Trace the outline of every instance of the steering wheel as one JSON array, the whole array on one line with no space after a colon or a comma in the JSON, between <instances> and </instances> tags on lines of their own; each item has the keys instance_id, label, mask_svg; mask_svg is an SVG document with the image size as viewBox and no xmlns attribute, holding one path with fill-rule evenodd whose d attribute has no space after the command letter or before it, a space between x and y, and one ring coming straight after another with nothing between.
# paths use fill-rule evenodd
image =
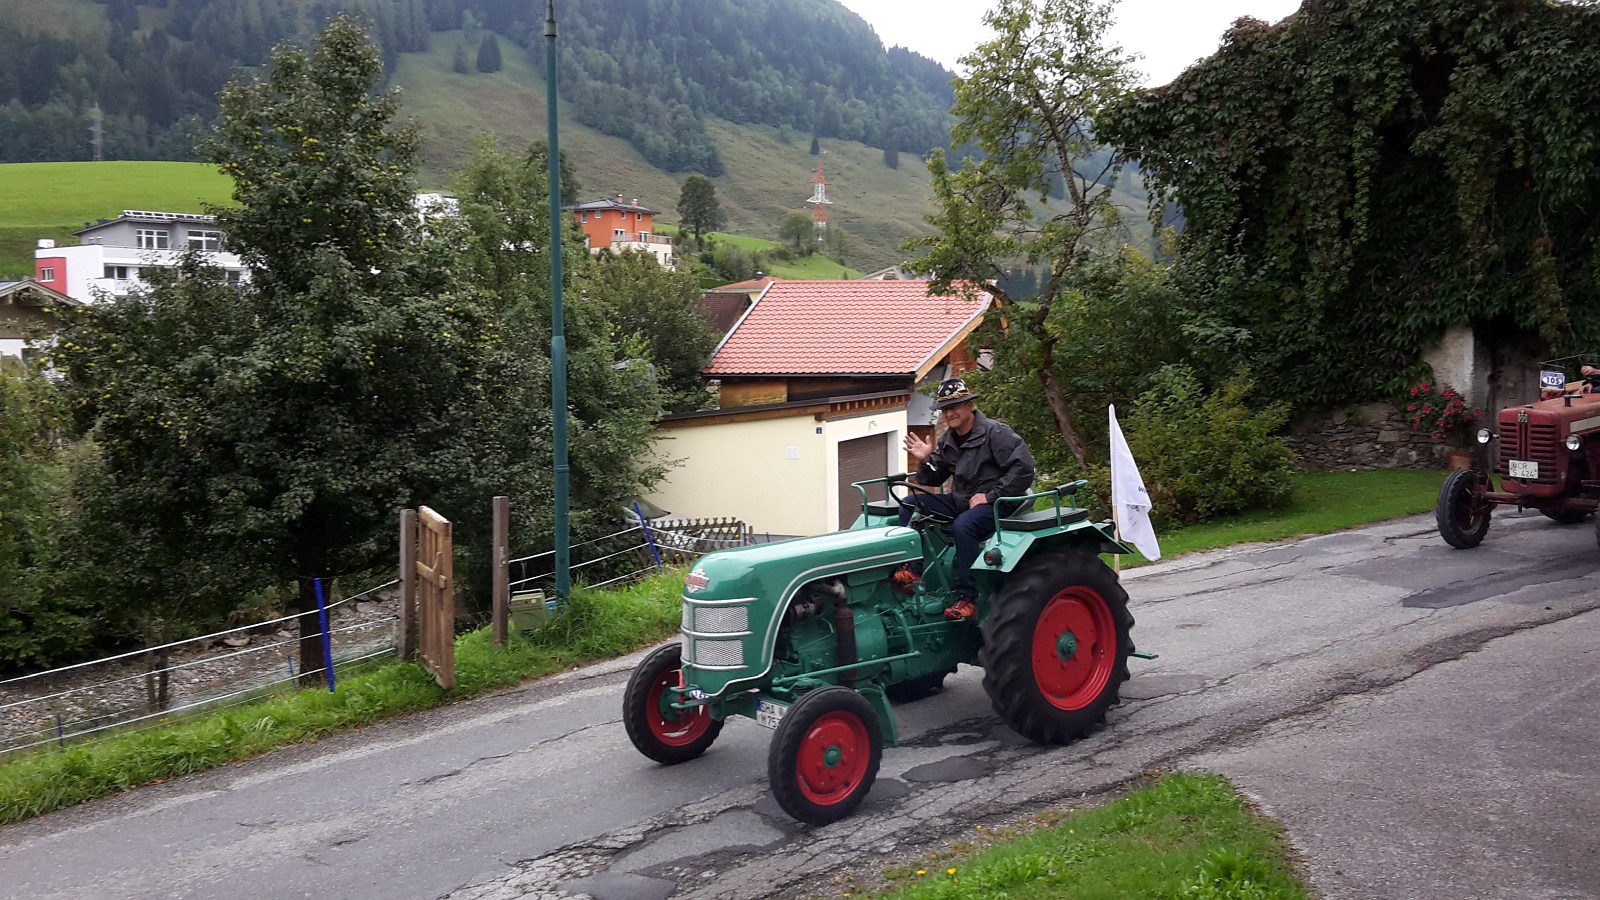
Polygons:
<instances>
[{"instance_id":1,"label":"steering wheel","mask_svg":"<svg viewBox=\"0 0 1600 900\"><path fill-rule=\"evenodd\" d=\"M908 505L908 499L913 492L937 496L940 492L932 488L909 481L902 477L898 480L891 480L887 486L887 493L902 507ZM953 519L931 511L919 504L915 504L914 509L916 515L935 522L946 523L952 522ZM896 488L902 489L898 494Z\"/></svg>"}]
</instances>

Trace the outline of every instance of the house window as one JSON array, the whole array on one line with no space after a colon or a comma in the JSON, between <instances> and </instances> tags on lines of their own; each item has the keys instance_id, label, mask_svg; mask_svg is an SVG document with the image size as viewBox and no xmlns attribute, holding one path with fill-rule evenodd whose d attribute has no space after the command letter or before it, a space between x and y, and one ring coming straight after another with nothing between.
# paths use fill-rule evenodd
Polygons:
<instances>
[{"instance_id":1,"label":"house window","mask_svg":"<svg viewBox=\"0 0 1600 900\"><path fill-rule=\"evenodd\" d=\"M580 220L583 224L588 222L588 216L587 211L581 211L580 214Z\"/></svg>"},{"instance_id":2,"label":"house window","mask_svg":"<svg viewBox=\"0 0 1600 900\"><path fill-rule=\"evenodd\" d=\"M626 241L626 231L623 229L615 229L614 231L613 242L617 242Z\"/></svg>"},{"instance_id":3,"label":"house window","mask_svg":"<svg viewBox=\"0 0 1600 900\"><path fill-rule=\"evenodd\" d=\"M53 267L40 267L39 280L42 282L53 282L55 279L55 271Z\"/></svg>"},{"instance_id":4,"label":"house window","mask_svg":"<svg viewBox=\"0 0 1600 900\"><path fill-rule=\"evenodd\" d=\"M129 278L129 266L107 265L104 268L104 277L108 279L125 280Z\"/></svg>"},{"instance_id":5,"label":"house window","mask_svg":"<svg viewBox=\"0 0 1600 900\"><path fill-rule=\"evenodd\" d=\"M240 270L226 270L226 279L227 283L235 285L239 284L241 282L242 274Z\"/></svg>"},{"instance_id":6,"label":"house window","mask_svg":"<svg viewBox=\"0 0 1600 900\"><path fill-rule=\"evenodd\" d=\"M169 248L169 232L161 229L136 229L137 248L148 250L164 250Z\"/></svg>"},{"instance_id":7,"label":"house window","mask_svg":"<svg viewBox=\"0 0 1600 900\"><path fill-rule=\"evenodd\" d=\"M188 246L192 249L207 251L220 251L222 247L222 236L220 231L188 230L187 235Z\"/></svg>"},{"instance_id":8,"label":"house window","mask_svg":"<svg viewBox=\"0 0 1600 900\"><path fill-rule=\"evenodd\" d=\"M638 232L638 239L640 243L649 243L651 238L650 232Z\"/></svg>"}]
</instances>

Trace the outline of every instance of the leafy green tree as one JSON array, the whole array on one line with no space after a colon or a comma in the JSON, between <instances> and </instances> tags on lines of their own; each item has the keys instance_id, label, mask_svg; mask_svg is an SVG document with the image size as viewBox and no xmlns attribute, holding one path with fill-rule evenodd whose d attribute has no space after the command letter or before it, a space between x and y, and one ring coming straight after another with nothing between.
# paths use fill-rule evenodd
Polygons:
<instances>
[{"instance_id":1,"label":"leafy green tree","mask_svg":"<svg viewBox=\"0 0 1600 900\"><path fill-rule=\"evenodd\" d=\"M781 241L790 245L797 254L808 255L815 251L816 235L816 228L811 217L801 212L792 212L785 217L779 228L779 237Z\"/></svg>"},{"instance_id":2,"label":"leafy green tree","mask_svg":"<svg viewBox=\"0 0 1600 900\"><path fill-rule=\"evenodd\" d=\"M14 364L15 358L0 357L0 585L6 586L0 592L0 672L52 663L80 650L94 637L90 605L81 599L84 595L55 590L49 575L59 558L56 547L63 524L62 507L66 491L66 467L56 447L65 412L58 392L49 381Z\"/></svg>"},{"instance_id":3,"label":"leafy green tree","mask_svg":"<svg viewBox=\"0 0 1600 900\"><path fill-rule=\"evenodd\" d=\"M837 224L830 224L824 235L824 242L829 256L843 266L848 266L847 259L852 248L852 244L846 231Z\"/></svg>"},{"instance_id":4,"label":"leafy green tree","mask_svg":"<svg viewBox=\"0 0 1600 900\"><path fill-rule=\"evenodd\" d=\"M502 60L500 47L496 36L492 33L487 33L480 44L476 59L476 67L479 72L486 73L498 72L502 67Z\"/></svg>"},{"instance_id":5,"label":"leafy green tree","mask_svg":"<svg viewBox=\"0 0 1600 900\"><path fill-rule=\"evenodd\" d=\"M648 350L648 359L664 392L664 402L669 411L678 412L700 409L708 398L699 376L722 335L712 326L697 278L689 271L677 272L661 267L649 253L629 252L618 255L599 254L580 285L589 302L600 304L619 335L634 340Z\"/></svg>"},{"instance_id":6,"label":"leafy green tree","mask_svg":"<svg viewBox=\"0 0 1600 900\"><path fill-rule=\"evenodd\" d=\"M381 57L354 20L336 16L308 51L280 45L264 79L237 78L222 93L218 125L202 151L234 180L237 208L219 210L220 223L249 266L249 282L234 287L192 258L170 276L156 276L147 294L85 309L63 335L58 357L78 421L95 432L104 462L104 484L92 501L100 518L141 542L114 550L119 558L146 557L145 578L123 589L127 603L198 594L201 584L214 595L294 581L300 614L316 610L314 581L393 565L395 510L441 497L473 461L476 438L469 425L494 404L496 336L490 318L453 280L456 249L424 232L412 206L416 135L394 124L397 97L372 93L383 73ZM324 662L315 615L301 615L301 671L314 673Z\"/></svg>"},{"instance_id":7,"label":"leafy green tree","mask_svg":"<svg viewBox=\"0 0 1600 900\"><path fill-rule=\"evenodd\" d=\"M688 176L682 187L676 209L680 217L681 226L690 230L694 235L696 246L700 245L703 232L715 230L722 223L723 213L716 197L714 184L706 177L697 174Z\"/></svg>"},{"instance_id":8,"label":"leafy green tree","mask_svg":"<svg viewBox=\"0 0 1600 900\"><path fill-rule=\"evenodd\" d=\"M817 156L821 153L819 136L814 132L810 143L809 154L813 156Z\"/></svg>"},{"instance_id":9,"label":"leafy green tree","mask_svg":"<svg viewBox=\"0 0 1600 900\"><path fill-rule=\"evenodd\" d=\"M493 492L513 496L513 535L517 546L541 550L549 546L552 522L547 499L551 490L549 346L550 284L546 148L538 142L518 159L505 152L491 136L483 136L454 187L461 204L460 267L462 277L492 310L503 344L516 355L505 363L524 373L508 380L508 392L480 414L490 437L481 443L486 456L477 464L487 476L477 498L463 505L478 509ZM665 403L649 363L649 351L609 318L609 304L585 295L585 271L593 264L577 228L564 229L564 271L571 280L564 290L569 379L568 383L572 529L579 538L612 532L619 500L636 496L660 478L662 470L649 461L654 422Z\"/></svg>"},{"instance_id":10,"label":"leafy green tree","mask_svg":"<svg viewBox=\"0 0 1600 900\"><path fill-rule=\"evenodd\" d=\"M458 74L469 74L472 69L472 66L466 46L464 42L458 42L455 49L452 59L452 71Z\"/></svg>"},{"instance_id":11,"label":"leafy green tree","mask_svg":"<svg viewBox=\"0 0 1600 900\"><path fill-rule=\"evenodd\" d=\"M893 170L898 170L900 161L899 158L899 151L893 147L886 147L883 152L883 162L886 167Z\"/></svg>"},{"instance_id":12,"label":"leafy green tree","mask_svg":"<svg viewBox=\"0 0 1600 900\"><path fill-rule=\"evenodd\" d=\"M1049 326L1056 301L1074 289L1081 266L1117 234L1111 195L1120 158L1111 153L1099 167L1087 165L1098 148L1092 129L1101 110L1127 92L1136 79L1131 57L1106 41L1114 4L1108 0L1001 0L984 18L996 35L961 60L969 74L956 78L952 146L971 143L983 154L952 170L943 153L935 150L929 160L936 211L928 218L937 233L912 244L924 252L916 268L930 273L937 291L972 290L1004 275L1006 266L1019 260L1049 266L1051 280L1033 299L1010 298L999 286L987 288L995 298L993 338L997 356L1006 355L1037 385L1060 435L1080 468L1088 464L1089 448L1075 419L1074 402L1055 365L1063 336ZM1043 205L1058 174L1066 179L1066 207Z\"/></svg>"}]
</instances>

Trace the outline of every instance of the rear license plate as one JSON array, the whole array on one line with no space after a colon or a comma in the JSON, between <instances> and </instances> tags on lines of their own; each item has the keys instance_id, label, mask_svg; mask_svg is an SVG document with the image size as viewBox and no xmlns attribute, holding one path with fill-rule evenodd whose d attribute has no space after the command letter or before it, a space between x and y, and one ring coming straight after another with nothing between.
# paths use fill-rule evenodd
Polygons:
<instances>
[{"instance_id":1,"label":"rear license plate","mask_svg":"<svg viewBox=\"0 0 1600 900\"><path fill-rule=\"evenodd\" d=\"M1539 465L1537 461L1509 460L1508 465L1508 476L1514 479L1523 480L1536 480L1539 476Z\"/></svg>"},{"instance_id":2,"label":"rear license plate","mask_svg":"<svg viewBox=\"0 0 1600 900\"><path fill-rule=\"evenodd\" d=\"M789 710L788 705L766 700L758 700L756 706L756 714L755 719L758 724L768 728L776 728Z\"/></svg>"}]
</instances>

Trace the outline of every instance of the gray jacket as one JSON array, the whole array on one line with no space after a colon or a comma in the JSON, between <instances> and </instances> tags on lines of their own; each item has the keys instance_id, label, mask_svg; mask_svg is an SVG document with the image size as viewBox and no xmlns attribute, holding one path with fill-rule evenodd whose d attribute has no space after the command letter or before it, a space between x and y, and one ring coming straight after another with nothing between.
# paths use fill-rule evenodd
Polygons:
<instances>
[{"instance_id":1,"label":"gray jacket","mask_svg":"<svg viewBox=\"0 0 1600 900\"><path fill-rule=\"evenodd\" d=\"M951 479L950 491L963 508L974 494L984 493L991 502L1001 497L1025 495L1029 491L1035 472L1034 462L1026 445L1017 433L1004 423L989 418L980 412L975 412L975 420L965 439L959 441L954 431L947 429L940 438L932 455L918 467L917 478L919 483L933 487Z\"/></svg>"}]
</instances>

